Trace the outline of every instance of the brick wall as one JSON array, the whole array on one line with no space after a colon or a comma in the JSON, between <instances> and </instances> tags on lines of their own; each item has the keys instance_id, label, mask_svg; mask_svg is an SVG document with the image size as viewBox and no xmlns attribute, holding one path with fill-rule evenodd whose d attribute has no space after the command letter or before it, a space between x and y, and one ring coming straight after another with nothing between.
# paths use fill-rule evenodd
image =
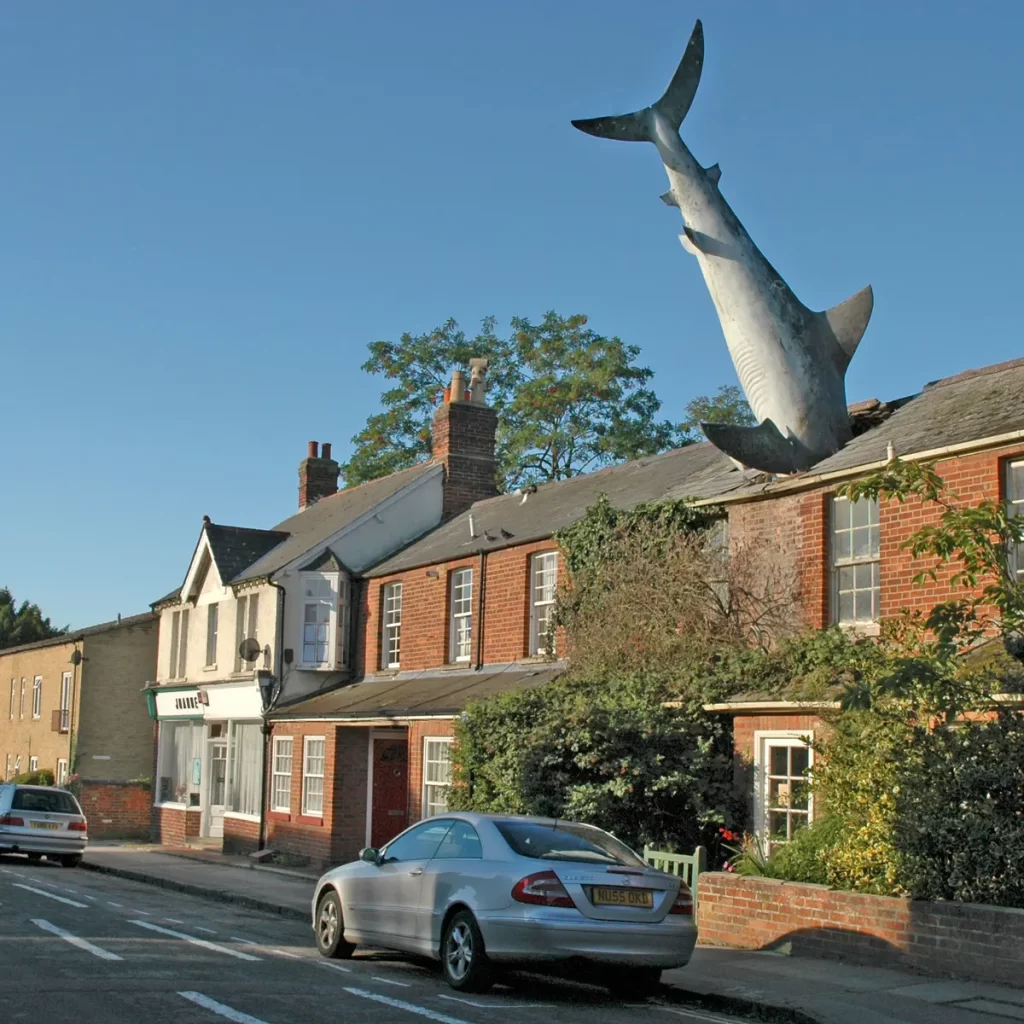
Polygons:
<instances>
[{"instance_id":1,"label":"brick wall","mask_svg":"<svg viewBox=\"0 0 1024 1024\"><path fill-rule=\"evenodd\" d=\"M381 656L381 615L383 586L401 580L403 587L401 649L401 667L403 671L442 667L449 663L449 639L450 573L459 567L474 568L474 632L476 628L480 557L458 559L367 581L360 622L361 637L357 647L365 658L358 671L372 672L379 669ZM489 552L485 561L484 618L482 661L486 664L514 662L527 656L530 631L530 556L537 552L554 550L556 546L550 539ZM477 638L474 634L472 659L467 668L475 662ZM437 576L427 576L428 569Z\"/></svg>"},{"instance_id":2,"label":"brick wall","mask_svg":"<svg viewBox=\"0 0 1024 1024\"><path fill-rule=\"evenodd\" d=\"M289 812L267 811L267 844L274 849L308 858L313 865L324 866L354 860L365 843L368 742L368 729L326 723L274 723L268 771L272 771L274 737L290 735L293 739L293 755ZM304 738L308 736L323 736L325 740L324 793L324 813L322 818L302 814L302 782ZM268 779L268 807L271 790Z\"/></svg>"},{"instance_id":3,"label":"brick wall","mask_svg":"<svg viewBox=\"0 0 1024 1024\"><path fill-rule=\"evenodd\" d=\"M700 875L698 920L701 943L747 949L769 948L792 942L792 954L840 958L855 962L890 967L899 964L933 974L951 974L990 982L1019 985L1024 966L1024 910L951 902L934 903L835 891L825 887L713 872Z\"/></svg>"},{"instance_id":4,"label":"brick wall","mask_svg":"<svg viewBox=\"0 0 1024 1024\"><path fill-rule=\"evenodd\" d=\"M257 850L259 846L259 822L225 815L222 849L225 854L247 854Z\"/></svg>"},{"instance_id":5,"label":"brick wall","mask_svg":"<svg viewBox=\"0 0 1024 1024\"><path fill-rule=\"evenodd\" d=\"M187 839L199 837L201 818L199 809L189 810L158 806L152 806L150 837L153 842L176 846L184 846Z\"/></svg>"},{"instance_id":6,"label":"brick wall","mask_svg":"<svg viewBox=\"0 0 1024 1024\"><path fill-rule=\"evenodd\" d=\"M798 605L804 623L818 629L831 622L831 590L829 502L838 485L732 505L728 507L731 547L734 553L747 545L765 551L779 571L791 574L798 582ZM949 597L949 572L940 573L937 580L918 587L913 584L914 575L934 564L934 560L916 561L900 546L916 529L939 520L942 509L933 503L924 505L914 498L902 504L894 500L880 503L881 617L897 616L903 608L926 611ZM938 461L935 468L966 505L985 499L1005 499L1005 461L1022 453L1020 445Z\"/></svg>"},{"instance_id":7,"label":"brick wall","mask_svg":"<svg viewBox=\"0 0 1024 1024\"><path fill-rule=\"evenodd\" d=\"M152 799L151 784L116 781L83 780L81 790L80 803L88 821L89 835L94 838L135 838L144 839L149 836Z\"/></svg>"},{"instance_id":8,"label":"brick wall","mask_svg":"<svg viewBox=\"0 0 1024 1024\"><path fill-rule=\"evenodd\" d=\"M408 823L413 824L422 817L422 784L425 737L450 736L454 734L454 722L450 719L437 719L428 721L416 721L409 724L408 731L408 782L409 790Z\"/></svg>"}]
</instances>

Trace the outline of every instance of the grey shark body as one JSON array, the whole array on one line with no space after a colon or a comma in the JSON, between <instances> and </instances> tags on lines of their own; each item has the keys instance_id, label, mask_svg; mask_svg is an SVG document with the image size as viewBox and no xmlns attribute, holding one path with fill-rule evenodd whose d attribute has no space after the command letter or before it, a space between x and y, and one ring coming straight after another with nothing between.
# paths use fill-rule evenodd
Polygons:
<instances>
[{"instance_id":1,"label":"grey shark body","mask_svg":"<svg viewBox=\"0 0 1024 1024\"><path fill-rule=\"evenodd\" d=\"M709 440L740 465L772 473L800 472L841 448L851 437L845 390L845 371L872 314L873 298L870 286L828 311L818 313L805 307L756 246L720 192L718 167L702 168L680 138L679 129L695 95L703 64L703 31L698 20L682 60L664 96L652 106L630 114L571 122L580 130L596 136L627 141L649 141L658 148L671 185L662 200L680 209L684 220L683 247L697 259L713 301L742 387L760 426L749 428L718 424L701 424Z\"/></svg>"}]
</instances>

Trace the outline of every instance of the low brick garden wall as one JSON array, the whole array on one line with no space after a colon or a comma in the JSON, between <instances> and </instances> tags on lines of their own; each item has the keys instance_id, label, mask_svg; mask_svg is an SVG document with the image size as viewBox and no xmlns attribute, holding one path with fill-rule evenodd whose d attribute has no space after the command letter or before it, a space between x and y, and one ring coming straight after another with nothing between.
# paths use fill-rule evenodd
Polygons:
<instances>
[{"instance_id":1,"label":"low brick garden wall","mask_svg":"<svg viewBox=\"0 0 1024 1024\"><path fill-rule=\"evenodd\" d=\"M877 966L908 966L929 974L949 975L1018 986L1024 985L1024 910L954 902L927 902L838 891L826 887L708 871L699 876L698 928L701 943L747 949L779 948L790 942L792 954L837 958Z\"/></svg>"},{"instance_id":2,"label":"low brick garden wall","mask_svg":"<svg viewBox=\"0 0 1024 1024\"><path fill-rule=\"evenodd\" d=\"M150 832L152 795L149 783L96 780L86 780L81 783L80 803L87 818L90 838L130 838L147 839Z\"/></svg>"}]
</instances>

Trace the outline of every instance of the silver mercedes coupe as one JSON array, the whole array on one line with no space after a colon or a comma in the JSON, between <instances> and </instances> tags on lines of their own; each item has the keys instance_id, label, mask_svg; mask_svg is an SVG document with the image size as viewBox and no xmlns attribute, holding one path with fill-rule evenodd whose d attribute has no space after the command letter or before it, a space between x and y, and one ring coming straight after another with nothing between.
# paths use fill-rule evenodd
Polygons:
<instances>
[{"instance_id":1,"label":"silver mercedes coupe","mask_svg":"<svg viewBox=\"0 0 1024 1024\"><path fill-rule=\"evenodd\" d=\"M357 861L330 870L318 880L312 903L312 924L321 955L347 959L359 945L400 950L438 959L450 987L465 992L482 992L491 986L494 968L576 962L601 964L601 982L619 995L642 995L657 988L662 970L687 964L697 939L691 892L678 877L653 869L614 836L592 826L559 820L455 812L427 819L404 831L380 850L364 849Z\"/></svg>"}]
</instances>

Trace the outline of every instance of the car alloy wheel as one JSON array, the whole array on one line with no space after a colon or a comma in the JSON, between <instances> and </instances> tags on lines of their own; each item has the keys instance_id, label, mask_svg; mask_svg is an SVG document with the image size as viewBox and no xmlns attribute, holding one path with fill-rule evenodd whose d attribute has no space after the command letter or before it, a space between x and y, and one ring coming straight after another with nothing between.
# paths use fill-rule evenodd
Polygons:
<instances>
[{"instance_id":1,"label":"car alloy wheel","mask_svg":"<svg viewBox=\"0 0 1024 1024\"><path fill-rule=\"evenodd\" d=\"M484 950L482 935L472 914L464 910L456 913L449 921L445 929L442 945L442 961L445 978L450 986L458 991L473 992L487 991L491 984L491 969Z\"/></svg>"},{"instance_id":2,"label":"car alloy wheel","mask_svg":"<svg viewBox=\"0 0 1024 1024\"><path fill-rule=\"evenodd\" d=\"M318 949L323 956L334 958L349 958L356 946L345 941L343 935L344 929L339 899L337 893L331 890L323 897L318 905L316 917L315 934Z\"/></svg>"}]
</instances>

